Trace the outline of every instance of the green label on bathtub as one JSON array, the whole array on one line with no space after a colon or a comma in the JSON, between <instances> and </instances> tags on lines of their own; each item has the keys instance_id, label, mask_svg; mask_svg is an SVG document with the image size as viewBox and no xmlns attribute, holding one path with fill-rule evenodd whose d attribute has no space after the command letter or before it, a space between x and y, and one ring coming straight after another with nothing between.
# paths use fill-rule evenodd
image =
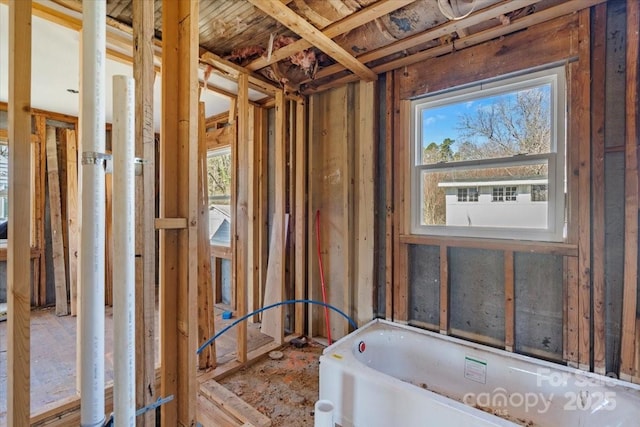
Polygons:
<instances>
[{"instance_id":1,"label":"green label on bathtub","mask_svg":"<svg viewBox=\"0 0 640 427\"><path fill-rule=\"evenodd\" d=\"M480 383L485 384L486 382L486 371L487 365L486 361L466 356L465 359L465 363L464 378Z\"/></svg>"}]
</instances>

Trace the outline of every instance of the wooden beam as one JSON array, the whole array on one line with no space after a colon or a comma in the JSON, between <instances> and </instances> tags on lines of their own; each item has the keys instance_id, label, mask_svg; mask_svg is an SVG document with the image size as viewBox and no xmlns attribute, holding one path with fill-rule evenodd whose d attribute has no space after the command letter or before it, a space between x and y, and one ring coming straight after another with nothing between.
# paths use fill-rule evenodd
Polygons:
<instances>
[{"instance_id":1,"label":"wooden beam","mask_svg":"<svg viewBox=\"0 0 640 427\"><path fill-rule=\"evenodd\" d=\"M445 244L450 247L471 248L485 249L502 251L511 250L515 252L538 253L543 253L557 255L578 256L578 249L576 244L547 242L519 241L503 239L482 239L462 237L442 236L433 236L402 234L398 237L401 242L406 244L427 245L438 245Z\"/></svg>"},{"instance_id":2,"label":"wooden beam","mask_svg":"<svg viewBox=\"0 0 640 427\"><path fill-rule=\"evenodd\" d=\"M267 274L267 280L263 305L270 304L284 300L285 292L285 277L286 237L288 228L288 214L284 214L286 210L285 185L286 168L285 123L286 118L284 94L280 90L276 95L275 128L275 156L273 167L275 175L274 202L274 211ZM277 344L284 343L284 309L280 306L264 313L261 331L266 334L272 336Z\"/></svg>"},{"instance_id":3,"label":"wooden beam","mask_svg":"<svg viewBox=\"0 0 640 427\"><path fill-rule=\"evenodd\" d=\"M594 370L597 374L605 375L606 369L605 302L606 304L605 287L605 174L604 168L605 146L605 86L607 19L607 4L600 4L594 8L594 17L591 28L592 40L591 69L591 162L592 168L591 179L592 243L593 307L593 316L594 332L593 336Z\"/></svg>"},{"instance_id":4,"label":"wooden beam","mask_svg":"<svg viewBox=\"0 0 640 427\"><path fill-rule=\"evenodd\" d=\"M77 156L77 142L75 130L67 129L65 139L67 147L66 169L67 177L67 201L68 251L70 302L70 314L74 316L78 313L77 294L78 252L79 248L78 211L78 179Z\"/></svg>"},{"instance_id":5,"label":"wooden beam","mask_svg":"<svg viewBox=\"0 0 640 427\"><path fill-rule=\"evenodd\" d=\"M157 230L170 230L183 229L187 228L187 218L156 218L154 221L154 228Z\"/></svg>"},{"instance_id":6,"label":"wooden beam","mask_svg":"<svg viewBox=\"0 0 640 427\"><path fill-rule=\"evenodd\" d=\"M437 57L486 42L562 16L568 15L573 12L599 4L607 0L571 0L513 21L508 25L500 25L457 40L453 43L439 46L381 64L371 69L378 74L408 66L428 59ZM357 76L347 75L317 86L308 88L304 93L312 93L322 91L358 80ZM333 74L343 70L330 69L330 65L316 74L316 81L326 76L322 73L325 69ZM509 4L514 3L508 0ZM459 22L466 22L465 20Z\"/></svg>"},{"instance_id":7,"label":"wooden beam","mask_svg":"<svg viewBox=\"0 0 640 427\"><path fill-rule=\"evenodd\" d=\"M260 115L260 127L256 130L260 132L259 140L259 145L255 148L259 151L258 158L258 173L259 211L256 220L258 224L259 254L259 271L258 275L259 289L259 301L261 305L264 300L264 293L267 274L269 247L269 140L269 133L268 112L266 108L259 109Z\"/></svg>"},{"instance_id":8,"label":"wooden beam","mask_svg":"<svg viewBox=\"0 0 640 427\"><path fill-rule=\"evenodd\" d=\"M31 118L30 111L31 89L31 0L11 1L9 5L8 33L9 45L9 111L8 118L9 152L9 219L9 231L7 273L7 301L8 305L7 322L7 425L20 427L29 426L30 390L30 267L30 216L24 214L31 211L31 198L24 188L30 188L31 170Z\"/></svg>"},{"instance_id":9,"label":"wooden beam","mask_svg":"<svg viewBox=\"0 0 640 427\"><path fill-rule=\"evenodd\" d=\"M279 2L275 2L268 0L248 0L255 6L305 39L344 66L365 81L372 81L377 79L376 74L361 63L340 46L288 7Z\"/></svg>"},{"instance_id":10,"label":"wooden beam","mask_svg":"<svg viewBox=\"0 0 640 427\"><path fill-rule=\"evenodd\" d=\"M584 9L579 12L579 58L576 78L572 79L572 83L576 85L575 91L572 89L572 116L571 121L579 125L568 144L579 144L578 202L579 206L578 212L579 288L579 369L590 371L591 361L590 349L591 345L591 203L590 197L591 191L591 155L590 77L591 62L590 57L590 9Z\"/></svg>"},{"instance_id":11,"label":"wooden beam","mask_svg":"<svg viewBox=\"0 0 640 427\"><path fill-rule=\"evenodd\" d=\"M198 172L199 187L198 192L199 210L198 233L198 345L201 345L215 333L213 306L214 308L213 294L209 232L208 180L207 153L205 133L205 103L199 102ZM199 369L207 369L216 366L215 345L210 345L199 355L198 362Z\"/></svg>"},{"instance_id":12,"label":"wooden beam","mask_svg":"<svg viewBox=\"0 0 640 427\"><path fill-rule=\"evenodd\" d=\"M236 223L236 234L233 239L236 243L233 261L235 266L236 276L235 286L236 290L236 308L238 317L244 316L247 312L248 288L253 284L249 282L248 252L250 248L248 240L248 225L249 219L248 214L249 192L249 168L253 167L248 161L250 140L248 89L248 75L243 73L238 78L238 96L237 100L238 114L238 138L236 143L237 167L234 171L236 178L236 211L232 221ZM247 325L245 321L237 326L237 360L242 363L246 361L247 353Z\"/></svg>"},{"instance_id":13,"label":"wooden beam","mask_svg":"<svg viewBox=\"0 0 640 427\"><path fill-rule=\"evenodd\" d=\"M307 164L306 103L297 101L295 113L295 137L294 141L295 159L293 163L295 178L295 222L294 238L296 247L295 256L295 271L294 286L296 299L304 299L307 280L306 250L307 246L307 225L306 221L307 205ZM301 304L295 304L295 319L294 330L296 334L300 335L304 334L305 307Z\"/></svg>"},{"instance_id":14,"label":"wooden beam","mask_svg":"<svg viewBox=\"0 0 640 427\"><path fill-rule=\"evenodd\" d=\"M201 384L199 393L231 414L235 417L249 425L256 427L267 427L271 426L271 420L266 416L240 398L235 394L214 380L210 380Z\"/></svg>"},{"instance_id":15,"label":"wooden beam","mask_svg":"<svg viewBox=\"0 0 640 427\"><path fill-rule=\"evenodd\" d=\"M113 263L114 255L113 232L113 214L112 210L113 204L113 174L105 174L105 304L113 307Z\"/></svg>"},{"instance_id":16,"label":"wooden beam","mask_svg":"<svg viewBox=\"0 0 640 427\"><path fill-rule=\"evenodd\" d=\"M385 142L384 146L385 182L385 290L385 316L386 320L392 320L393 316L393 294L394 262L394 217L393 213L394 209L393 183L394 177L394 115L394 72L387 72L385 83L386 88L385 101Z\"/></svg>"},{"instance_id":17,"label":"wooden beam","mask_svg":"<svg viewBox=\"0 0 640 427\"><path fill-rule=\"evenodd\" d=\"M39 266L39 280L35 285L38 289L37 293L39 297L35 302L43 307L46 303L46 259L44 255L44 249L46 244L45 229L45 209L46 191L45 192L46 181L46 117L42 115L38 114L35 120L36 133L39 141L38 146L38 157L34 159L37 166L37 194L38 192L36 211L36 247L42 249L43 254L40 259Z\"/></svg>"},{"instance_id":18,"label":"wooden beam","mask_svg":"<svg viewBox=\"0 0 640 427\"><path fill-rule=\"evenodd\" d=\"M639 48L640 6L636 0L627 0L626 94L625 137L625 218L624 278L620 372L620 378L627 381L636 376L634 359L635 355L636 339L637 282L638 262L638 210L639 206L638 183L638 139L639 135L638 126L638 70Z\"/></svg>"},{"instance_id":19,"label":"wooden beam","mask_svg":"<svg viewBox=\"0 0 640 427\"><path fill-rule=\"evenodd\" d=\"M366 63L392 55L450 34L471 26L485 22L516 10L538 2L541 0L506 0L496 5L476 12L463 20L455 21L449 21L434 28L429 29L425 31L402 39L388 45L362 54L357 57L359 61ZM315 77L317 80L339 72L345 69L341 64L335 64L319 70Z\"/></svg>"},{"instance_id":20,"label":"wooden beam","mask_svg":"<svg viewBox=\"0 0 640 427\"><path fill-rule=\"evenodd\" d=\"M259 273L260 268L259 261L260 246L259 235L259 187L260 161L259 157L261 153L260 145L261 141L260 137L261 117L261 108L249 105L247 97L248 121L247 138L247 157L248 171L247 182L248 186L247 203L247 272L247 312L253 312L261 307ZM250 321L259 321L259 315L251 317Z\"/></svg>"},{"instance_id":21,"label":"wooden beam","mask_svg":"<svg viewBox=\"0 0 640 427\"><path fill-rule=\"evenodd\" d=\"M136 391L136 408L144 407L157 400L155 360L156 348L156 274L155 213L156 199L155 158L156 152L155 133L153 121L154 113L154 84L156 73L154 65L154 2L137 1L132 3L133 25L132 31L133 49L133 71L135 82L135 157L143 159L142 174L135 177L135 204L136 234L135 238L136 268ZM147 411L137 425L149 427L156 425L156 411Z\"/></svg>"},{"instance_id":22,"label":"wooden beam","mask_svg":"<svg viewBox=\"0 0 640 427\"><path fill-rule=\"evenodd\" d=\"M450 304L449 280L448 247L444 243L440 248L440 299L439 308L440 312L439 321L439 325L440 333L445 335L449 334L449 324L450 314L449 310Z\"/></svg>"},{"instance_id":23,"label":"wooden beam","mask_svg":"<svg viewBox=\"0 0 640 427\"><path fill-rule=\"evenodd\" d=\"M240 74L246 74L247 70L240 66L222 58L216 54L202 50L200 57L200 62L206 65L210 66L236 80ZM254 75L249 75L250 88L269 94L273 94L280 89L271 82Z\"/></svg>"},{"instance_id":24,"label":"wooden beam","mask_svg":"<svg viewBox=\"0 0 640 427\"><path fill-rule=\"evenodd\" d=\"M394 204L394 227L397 232L394 242L394 289L393 302L394 306L393 321L407 322L408 318L408 294L409 290L408 279L408 249L406 244L401 242L399 236L408 231L406 216L410 210L406 208L406 187L410 184L407 178L406 157L407 150L409 146L406 127L401 125L394 127ZM398 99L400 80L397 75L394 79L395 88L394 111L395 120L400 124L409 123L409 116L410 102Z\"/></svg>"},{"instance_id":25,"label":"wooden beam","mask_svg":"<svg viewBox=\"0 0 640 427\"><path fill-rule=\"evenodd\" d=\"M565 257L566 263L565 271L566 277L565 281L566 291L566 315L565 319L567 332L567 340L564 346L566 347L564 351L566 360L569 366L576 368L578 367L579 355L579 290L578 257Z\"/></svg>"},{"instance_id":26,"label":"wooden beam","mask_svg":"<svg viewBox=\"0 0 640 427\"><path fill-rule=\"evenodd\" d=\"M505 303L504 313L505 319L505 350L508 351L513 352L515 347L515 285L514 262L514 255L513 251L504 251L504 281Z\"/></svg>"},{"instance_id":27,"label":"wooden beam","mask_svg":"<svg viewBox=\"0 0 640 427\"><path fill-rule=\"evenodd\" d=\"M49 198L51 223L52 255L56 296L56 315L61 316L69 314L69 309L67 295L64 249L61 216L61 199L57 152L56 133L56 128L47 125L46 134L47 166L48 174Z\"/></svg>"},{"instance_id":28,"label":"wooden beam","mask_svg":"<svg viewBox=\"0 0 640 427\"><path fill-rule=\"evenodd\" d=\"M416 0L380 0L328 26L322 30L322 34L330 39L356 28L414 2ZM272 52L270 59L264 56L257 58L246 66L247 69L253 71L263 68L313 46L310 42L303 38Z\"/></svg>"},{"instance_id":29,"label":"wooden beam","mask_svg":"<svg viewBox=\"0 0 640 427\"><path fill-rule=\"evenodd\" d=\"M235 131L235 127L231 126L224 126L226 127L219 128L212 131L207 132L205 136L208 150L225 148L230 146L233 138L232 131Z\"/></svg>"},{"instance_id":30,"label":"wooden beam","mask_svg":"<svg viewBox=\"0 0 640 427\"><path fill-rule=\"evenodd\" d=\"M356 285L356 322L360 326L373 319L375 271L374 264L375 228L375 182L377 158L376 153L377 139L377 91L375 82L360 82L358 86L358 116L354 117L356 121L355 160L354 172L355 192L353 204L355 221L354 232L349 234L355 237L355 267L354 277Z\"/></svg>"},{"instance_id":31,"label":"wooden beam","mask_svg":"<svg viewBox=\"0 0 640 427\"><path fill-rule=\"evenodd\" d=\"M198 336L196 311L197 303L197 235L198 189L197 168L198 144L197 73L199 0L185 1L162 0L163 18L162 30L163 38L162 101L161 160L161 197L160 216L167 218L187 218L187 229L164 230L160 233L161 263L160 271L161 337L161 396L174 395L174 400L161 407L162 426L193 426L196 421L197 384L196 380L197 360L196 353Z\"/></svg>"}]
</instances>

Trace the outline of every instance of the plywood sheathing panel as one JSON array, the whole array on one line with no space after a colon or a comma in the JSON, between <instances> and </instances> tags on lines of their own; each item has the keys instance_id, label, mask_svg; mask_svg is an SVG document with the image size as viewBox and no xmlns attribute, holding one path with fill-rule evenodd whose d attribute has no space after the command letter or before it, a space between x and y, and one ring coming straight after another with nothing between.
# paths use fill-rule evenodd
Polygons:
<instances>
[{"instance_id":1,"label":"plywood sheathing panel","mask_svg":"<svg viewBox=\"0 0 640 427\"><path fill-rule=\"evenodd\" d=\"M354 86L350 85L311 97L309 156L309 287L308 294L311 299L322 300L322 294L318 258L316 217L319 210L320 251L324 273L327 302L348 313L350 312L352 287L350 279L352 275L351 224L352 171L354 111ZM310 307L310 333L314 336L327 336L324 311L322 307ZM337 314L331 311L329 315L332 339L336 339L347 334L349 329L347 322Z\"/></svg>"}]
</instances>

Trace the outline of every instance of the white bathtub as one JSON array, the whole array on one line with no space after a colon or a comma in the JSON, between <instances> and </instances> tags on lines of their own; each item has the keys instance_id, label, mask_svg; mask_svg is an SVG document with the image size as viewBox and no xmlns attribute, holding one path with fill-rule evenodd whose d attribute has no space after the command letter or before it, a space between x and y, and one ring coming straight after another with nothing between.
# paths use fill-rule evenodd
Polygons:
<instances>
[{"instance_id":1,"label":"white bathtub","mask_svg":"<svg viewBox=\"0 0 640 427\"><path fill-rule=\"evenodd\" d=\"M375 320L325 349L320 359L320 398L334 402L334 422L342 427L437 426L548 426L617 427L640 426L640 386L476 344L415 328L381 320Z\"/></svg>"}]
</instances>

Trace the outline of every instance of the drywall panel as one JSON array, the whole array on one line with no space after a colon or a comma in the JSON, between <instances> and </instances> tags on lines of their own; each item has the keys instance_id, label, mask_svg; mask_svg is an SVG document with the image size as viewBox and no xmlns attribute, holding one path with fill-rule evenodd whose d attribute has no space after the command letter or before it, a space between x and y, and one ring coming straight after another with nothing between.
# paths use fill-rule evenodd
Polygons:
<instances>
[{"instance_id":1,"label":"drywall panel","mask_svg":"<svg viewBox=\"0 0 640 427\"><path fill-rule=\"evenodd\" d=\"M482 341L496 345L503 343L505 338L504 315L505 296L504 289L504 252L491 250L460 248L449 248L450 305L450 326L454 335L463 335L468 338Z\"/></svg>"},{"instance_id":2,"label":"drywall panel","mask_svg":"<svg viewBox=\"0 0 640 427\"><path fill-rule=\"evenodd\" d=\"M431 325L438 328L439 322L440 278L440 248L436 246L410 245L408 253L409 259L409 322L416 322Z\"/></svg>"},{"instance_id":3,"label":"drywall panel","mask_svg":"<svg viewBox=\"0 0 640 427\"><path fill-rule=\"evenodd\" d=\"M547 254L516 253L514 257L515 271L515 346L517 352L561 360L563 355L563 261L562 256Z\"/></svg>"}]
</instances>

